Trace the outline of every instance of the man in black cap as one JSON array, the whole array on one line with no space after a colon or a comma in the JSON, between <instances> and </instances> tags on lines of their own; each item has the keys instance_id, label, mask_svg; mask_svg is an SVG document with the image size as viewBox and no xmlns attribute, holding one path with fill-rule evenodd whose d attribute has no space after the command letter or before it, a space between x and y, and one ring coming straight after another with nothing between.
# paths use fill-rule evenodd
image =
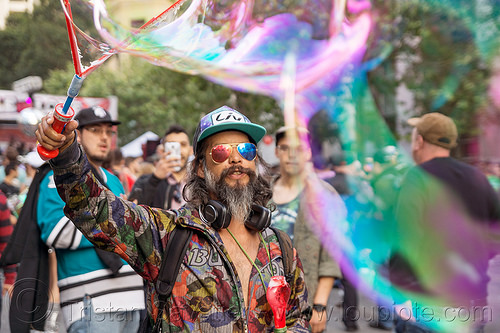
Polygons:
<instances>
[{"instance_id":1,"label":"man in black cap","mask_svg":"<svg viewBox=\"0 0 500 333\"><path fill-rule=\"evenodd\" d=\"M42 239L49 248L55 249L57 257L57 274L62 314L68 332L108 333L113 332L137 332L140 324L140 310L145 309L143 285L142 279L133 273L133 269L115 254L95 248L63 213L64 203L58 196L54 181L54 175L51 170L41 182L37 211L37 219ZM99 105L79 111L75 118L78 122L77 139L86 155L89 162L90 170L100 183L116 195L122 195L124 190L118 178L103 168L102 164L111 148L112 139L115 134L114 126L121 122L112 120L110 114Z\"/></svg>"},{"instance_id":2,"label":"man in black cap","mask_svg":"<svg viewBox=\"0 0 500 333\"><path fill-rule=\"evenodd\" d=\"M112 139L115 134L114 125L119 125L120 121L113 121L109 113L100 106L95 106L93 107L84 109L77 113L74 119L78 121L78 139L82 146L90 162L96 170L101 167L111 148ZM103 174L100 171L96 171L101 175Z\"/></svg>"},{"instance_id":3,"label":"man in black cap","mask_svg":"<svg viewBox=\"0 0 500 333\"><path fill-rule=\"evenodd\" d=\"M273 194L265 174L267 167L258 156L256 145L266 133L265 127L252 123L242 113L224 106L202 117L193 139L194 158L188 172L184 194L187 204L177 210L166 210L136 205L113 195L91 177L89 164L75 140L76 122L69 122L63 135L50 128L51 116L44 117L38 127L37 138L41 145L48 149L60 148L60 155L51 161L59 193L67 203L65 211L78 228L96 245L119 254L148 282L148 313L152 322L157 322L165 332L181 331L208 332L271 332L275 326L275 319L266 295L271 276L286 275L291 289L291 296L283 295L287 326L277 331L308 332L310 312L302 267L296 251L290 251L277 240L280 233L269 228L270 214L265 208ZM156 286L159 276L159 269L169 242L176 238L179 228L194 232L185 245L179 246L180 266L171 292L164 304L159 302ZM167 270L176 269L169 266Z\"/></svg>"}]
</instances>

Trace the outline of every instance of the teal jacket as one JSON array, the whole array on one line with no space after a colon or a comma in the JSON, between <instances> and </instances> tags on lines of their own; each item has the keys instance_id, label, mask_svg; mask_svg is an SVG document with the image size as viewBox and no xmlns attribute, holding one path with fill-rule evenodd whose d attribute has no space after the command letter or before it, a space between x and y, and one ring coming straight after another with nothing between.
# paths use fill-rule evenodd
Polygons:
<instances>
[{"instance_id":1,"label":"teal jacket","mask_svg":"<svg viewBox=\"0 0 500 333\"><path fill-rule=\"evenodd\" d=\"M55 249L57 258L58 285L60 293L60 303L66 328L83 317L83 299L87 294L91 297L95 313L109 311L138 311L145 308L144 297L144 287L142 279L125 263L115 275L100 259L93 244L85 238L82 234L64 214L63 209L65 204L59 196L55 185L53 172L49 171L40 184L39 197L37 205L37 220L40 230L40 236L47 245ZM102 168L104 180L109 188L118 195L123 194L124 190L118 178Z\"/></svg>"}]
</instances>

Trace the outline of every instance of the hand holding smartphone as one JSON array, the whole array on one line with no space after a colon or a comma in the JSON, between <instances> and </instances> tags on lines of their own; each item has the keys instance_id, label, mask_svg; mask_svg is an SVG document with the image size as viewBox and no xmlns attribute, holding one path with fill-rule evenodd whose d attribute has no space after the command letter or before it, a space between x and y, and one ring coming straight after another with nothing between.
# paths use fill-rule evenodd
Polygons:
<instances>
[{"instance_id":1,"label":"hand holding smartphone","mask_svg":"<svg viewBox=\"0 0 500 333\"><path fill-rule=\"evenodd\" d=\"M174 160L178 160L179 164L181 163L181 150L180 143L178 142L165 142L165 151L167 154L167 159L169 160L173 159ZM177 172L181 170L181 165L174 167L174 171Z\"/></svg>"}]
</instances>

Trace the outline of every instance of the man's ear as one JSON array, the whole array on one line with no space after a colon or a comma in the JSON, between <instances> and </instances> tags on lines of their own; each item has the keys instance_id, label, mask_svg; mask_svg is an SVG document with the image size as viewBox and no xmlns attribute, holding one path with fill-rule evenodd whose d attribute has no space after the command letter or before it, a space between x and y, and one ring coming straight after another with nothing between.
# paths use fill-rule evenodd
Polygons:
<instances>
[{"instance_id":1,"label":"man's ear","mask_svg":"<svg viewBox=\"0 0 500 333\"><path fill-rule=\"evenodd\" d=\"M81 130L77 129L76 132L77 133L76 138L78 143L81 143L81 134L82 136Z\"/></svg>"},{"instance_id":2,"label":"man's ear","mask_svg":"<svg viewBox=\"0 0 500 333\"><path fill-rule=\"evenodd\" d=\"M425 142L425 141L422 135L418 134L416 139L416 143L418 148L422 148Z\"/></svg>"}]
</instances>

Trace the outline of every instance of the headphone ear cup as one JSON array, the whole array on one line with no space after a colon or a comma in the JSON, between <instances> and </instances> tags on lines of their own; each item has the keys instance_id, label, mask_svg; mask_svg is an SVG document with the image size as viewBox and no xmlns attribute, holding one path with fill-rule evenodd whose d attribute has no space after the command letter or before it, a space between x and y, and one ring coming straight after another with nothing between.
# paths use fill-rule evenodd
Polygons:
<instances>
[{"instance_id":1,"label":"headphone ear cup","mask_svg":"<svg viewBox=\"0 0 500 333\"><path fill-rule=\"evenodd\" d=\"M251 206L252 211L249 218L245 222L245 226L249 229L256 231L262 231L270 226L271 222L271 213L269 209L265 207L255 204Z\"/></svg>"},{"instance_id":2,"label":"headphone ear cup","mask_svg":"<svg viewBox=\"0 0 500 333\"><path fill-rule=\"evenodd\" d=\"M210 200L202 209L202 213L201 215L204 220L216 230L219 230L228 227L231 221L231 217L232 217L230 213L224 205L219 202L214 200Z\"/></svg>"}]
</instances>

